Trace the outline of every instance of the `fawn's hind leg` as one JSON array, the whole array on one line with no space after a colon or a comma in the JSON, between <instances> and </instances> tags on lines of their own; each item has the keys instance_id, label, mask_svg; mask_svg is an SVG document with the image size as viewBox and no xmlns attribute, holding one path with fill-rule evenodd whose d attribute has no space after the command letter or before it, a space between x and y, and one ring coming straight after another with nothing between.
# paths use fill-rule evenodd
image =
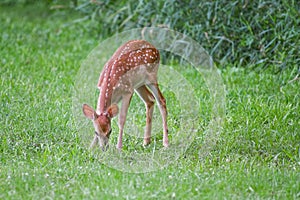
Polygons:
<instances>
[{"instance_id":1,"label":"fawn's hind leg","mask_svg":"<svg viewBox=\"0 0 300 200\"><path fill-rule=\"evenodd\" d=\"M159 88L157 83L152 83L147 85L150 89L155 97L156 100L159 105L160 112L162 117L163 125L163 144L166 148L167 147L169 146L168 139L168 135L167 118L167 114L166 101L161 92Z\"/></svg>"},{"instance_id":2,"label":"fawn's hind leg","mask_svg":"<svg viewBox=\"0 0 300 200\"><path fill-rule=\"evenodd\" d=\"M145 85L142 86L136 89L136 91L139 96L143 101L145 103L146 109L146 124L144 136L144 140L143 144L146 145L148 145L151 141L151 137L152 119L154 107L155 99L153 95Z\"/></svg>"}]
</instances>

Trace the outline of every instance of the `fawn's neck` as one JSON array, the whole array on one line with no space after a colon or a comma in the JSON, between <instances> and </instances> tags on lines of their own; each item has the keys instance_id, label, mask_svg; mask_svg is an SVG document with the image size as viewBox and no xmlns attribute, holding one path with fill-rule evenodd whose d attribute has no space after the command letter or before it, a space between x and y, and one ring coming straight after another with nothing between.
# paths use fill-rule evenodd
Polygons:
<instances>
[{"instance_id":1,"label":"fawn's neck","mask_svg":"<svg viewBox=\"0 0 300 200\"><path fill-rule=\"evenodd\" d=\"M100 89L100 93L98 99L97 107L96 111L98 114L105 113L112 102L111 103L112 96L113 86L112 86L108 84L103 84Z\"/></svg>"}]
</instances>

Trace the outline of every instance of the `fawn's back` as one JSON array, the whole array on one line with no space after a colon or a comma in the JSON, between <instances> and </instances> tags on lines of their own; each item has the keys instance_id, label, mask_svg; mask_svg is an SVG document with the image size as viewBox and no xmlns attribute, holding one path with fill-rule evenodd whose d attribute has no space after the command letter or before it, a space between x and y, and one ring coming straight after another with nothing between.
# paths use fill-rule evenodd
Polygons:
<instances>
[{"instance_id":1,"label":"fawn's back","mask_svg":"<svg viewBox=\"0 0 300 200\"><path fill-rule=\"evenodd\" d=\"M118 101L120 96L124 93L129 92L133 92L133 89L141 85L145 84L145 81L151 82L156 80L156 76L158 68L159 60L159 52L153 45L146 41L142 40L131 40L126 43L117 49L117 50L110 59L105 65L98 82L98 87L100 90L100 96L104 96L99 101L105 104L99 107L105 107L109 104ZM112 96L114 97L111 99L106 97ZM108 102L109 99L112 102ZM114 95L112 94L114 91Z\"/></svg>"}]
</instances>

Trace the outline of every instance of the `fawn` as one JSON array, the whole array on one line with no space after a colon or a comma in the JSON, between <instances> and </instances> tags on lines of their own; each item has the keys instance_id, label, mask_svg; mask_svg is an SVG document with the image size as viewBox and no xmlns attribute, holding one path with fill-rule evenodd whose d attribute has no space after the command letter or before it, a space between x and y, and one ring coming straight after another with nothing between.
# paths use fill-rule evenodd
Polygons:
<instances>
[{"instance_id":1,"label":"fawn","mask_svg":"<svg viewBox=\"0 0 300 200\"><path fill-rule=\"evenodd\" d=\"M104 150L106 150L108 146L108 141L112 130L111 127L111 119L119 113L118 123L119 129L119 133L117 145L118 150L122 148L122 140L123 130L129 105L134 91L138 94L145 104L146 108L146 124L143 144L148 145L151 140L151 134L152 118L155 100L157 101L162 118L163 124L163 145L168 148L168 139L167 116L166 101L161 92L158 86L157 77L158 68L160 59L159 52L152 44L144 40L131 40L119 47L105 65L98 81L98 87L100 91L96 110L86 104L83 104L83 112L86 117L92 120L95 130L95 135L90 147L94 146L99 142L100 147ZM117 104L121 101L120 112Z\"/></svg>"}]
</instances>

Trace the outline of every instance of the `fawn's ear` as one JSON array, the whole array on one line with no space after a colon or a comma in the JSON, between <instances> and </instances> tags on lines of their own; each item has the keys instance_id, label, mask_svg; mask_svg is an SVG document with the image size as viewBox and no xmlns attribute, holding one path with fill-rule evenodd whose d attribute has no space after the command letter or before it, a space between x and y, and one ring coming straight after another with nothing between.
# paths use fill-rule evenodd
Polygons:
<instances>
[{"instance_id":1,"label":"fawn's ear","mask_svg":"<svg viewBox=\"0 0 300 200\"><path fill-rule=\"evenodd\" d=\"M108 115L109 118L113 118L114 117L118 114L119 110L118 106L116 105L118 104L112 104L108 109L107 111Z\"/></svg>"},{"instance_id":2,"label":"fawn's ear","mask_svg":"<svg viewBox=\"0 0 300 200\"><path fill-rule=\"evenodd\" d=\"M95 110L88 105L87 104L83 104L83 109L82 107L84 115L88 118L92 120L95 120L97 118L97 114L96 114Z\"/></svg>"}]
</instances>

